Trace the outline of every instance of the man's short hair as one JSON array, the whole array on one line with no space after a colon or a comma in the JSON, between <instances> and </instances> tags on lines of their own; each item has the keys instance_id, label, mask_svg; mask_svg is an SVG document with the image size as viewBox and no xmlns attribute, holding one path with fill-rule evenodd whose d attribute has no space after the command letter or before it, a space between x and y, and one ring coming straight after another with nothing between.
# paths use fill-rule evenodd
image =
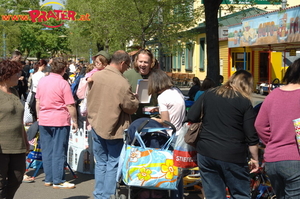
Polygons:
<instances>
[{"instance_id":1,"label":"man's short hair","mask_svg":"<svg viewBox=\"0 0 300 199\"><path fill-rule=\"evenodd\" d=\"M130 62L130 57L128 53L122 50L119 50L117 51L112 55L111 62L112 63L118 64L124 61L126 62Z\"/></svg>"}]
</instances>

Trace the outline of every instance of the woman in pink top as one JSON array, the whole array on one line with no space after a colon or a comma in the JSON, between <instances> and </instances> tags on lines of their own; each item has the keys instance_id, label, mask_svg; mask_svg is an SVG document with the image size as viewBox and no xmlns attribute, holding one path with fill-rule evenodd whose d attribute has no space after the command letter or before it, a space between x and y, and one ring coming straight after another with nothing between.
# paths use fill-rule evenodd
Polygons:
<instances>
[{"instance_id":1,"label":"woman in pink top","mask_svg":"<svg viewBox=\"0 0 300 199\"><path fill-rule=\"evenodd\" d=\"M264 159L266 162L266 171L270 179L272 186L275 190L277 199L290 198L300 198L300 156L295 134L295 129L293 123L294 120L300 117L300 59L297 59L288 69L284 77L284 81L286 81L287 85L275 89L266 97L259 111L255 124L256 129L261 140L266 146L264 155Z\"/></svg>"},{"instance_id":2,"label":"woman in pink top","mask_svg":"<svg viewBox=\"0 0 300 199\"><path fill-rule=\"evenodd\" d=\"M70 183L65 182L64 175L64 169L67 158L67 152L71 121L72 117L72 126L75 131L77 131L77 117L75 105L70 86L66 80L62 77L67 68L67 63L61 58L54 58L51 64L51 73L47 76L41 79L37 87L36 96L36 104L37 116L39 123L39 128L43 158L43 164L45 175L45 186L52 186L56 189L70 189L75 187L75 185Z\"/></svg>"}]
</instances>

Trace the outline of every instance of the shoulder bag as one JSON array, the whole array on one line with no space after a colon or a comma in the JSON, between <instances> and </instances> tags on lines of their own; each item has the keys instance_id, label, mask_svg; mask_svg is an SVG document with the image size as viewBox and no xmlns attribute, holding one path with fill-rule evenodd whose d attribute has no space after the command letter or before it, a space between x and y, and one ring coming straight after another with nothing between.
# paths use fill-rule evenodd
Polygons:
<instances>
[{"instance_id":1,"label":"shoulder bag","mask_svg":"<svg viewBox=\"0 0 300 199\"><path fill-rule=\"evenodd\" d=\"M190 145L196 148L196 147L200 133L202 129L202 125L203 111L203 102L202 100L201 106L200 121L195 123L191 123L191 124L188 129L187 132L184 137L185 142ZM203 99L204 101L204 98Z\"/></svg>"}]
</instances>

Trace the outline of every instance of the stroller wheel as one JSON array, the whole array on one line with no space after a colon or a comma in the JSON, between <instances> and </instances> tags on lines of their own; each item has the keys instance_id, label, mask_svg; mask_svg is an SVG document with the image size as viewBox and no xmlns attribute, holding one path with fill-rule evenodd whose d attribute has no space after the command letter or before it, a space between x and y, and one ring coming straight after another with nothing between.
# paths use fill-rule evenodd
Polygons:
<instances>
[{"instance_id":1,"label":"stroller wheel","mask_svg":"<svg viewBox=\"0 0 300 199\"><path fill-rule=\"evenodd\" d=\"M123 194L121 194L119 198L120 199L126 199L127 197Z\"/></svg>"}]
</instances>

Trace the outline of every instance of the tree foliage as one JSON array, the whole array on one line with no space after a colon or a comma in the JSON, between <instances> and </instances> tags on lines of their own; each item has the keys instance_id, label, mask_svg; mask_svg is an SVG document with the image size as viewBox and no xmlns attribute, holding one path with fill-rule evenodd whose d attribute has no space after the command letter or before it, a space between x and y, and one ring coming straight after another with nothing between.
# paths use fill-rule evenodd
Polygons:
<instances>
[{"instance_id":1,"label":"tree foliage","mask_svg":"<svg viewBox=\"0 0 300 199\"><path fill-rule=\"evenodd\" d=\"M192 8L194 0L129 0L125 1L121 0L91 0L87 2L83 0L68 0L67 7L70 10L75 10L79 13L90 13L91 22L83 22L75 21L69 24L70 30L73 34L71 44L80 36L85 36L89 37L90 41L93 45L97 46L97 50L106 49L104 50L114 51L118 49L125 49L126 44L130 41L132 46L133 45L144 47L146 42L155 39L159 39L160 42L169 41L177 37L180 31L195 25L198 16L196 11L198 10Z\"/></svg>"}]
</instances>

